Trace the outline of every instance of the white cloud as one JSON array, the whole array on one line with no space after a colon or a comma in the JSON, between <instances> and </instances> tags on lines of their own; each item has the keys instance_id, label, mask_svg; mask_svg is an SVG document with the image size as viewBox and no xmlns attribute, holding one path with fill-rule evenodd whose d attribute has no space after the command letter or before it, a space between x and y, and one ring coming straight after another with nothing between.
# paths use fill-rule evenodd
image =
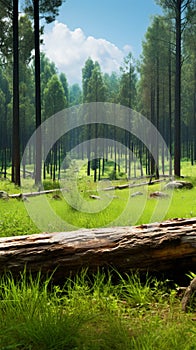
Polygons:
<instances>
[{"instance_id":1,"label":"white cloud","mask_svg":"<svg viewBox=\"0 0 196 350\"><path fill-rule=\"evenodd\" d=\"M46 53L47 57L55 63L60 72L64 72L66 75L70 84L77 82L81 83L82 69L86 61L90 56L93 60L97 60L100 64L103 72L111 73L113 71L117 71L122 63L124 57L129 49L130 52L131 47L127 45L121 50L112 43L104 39L97 39L92 36L87 37L81 28L77 28L73 31L69 29L67 25L56 21L50 31L44 34L44 44L41 49Z\"/></svg>"}]
</instances>

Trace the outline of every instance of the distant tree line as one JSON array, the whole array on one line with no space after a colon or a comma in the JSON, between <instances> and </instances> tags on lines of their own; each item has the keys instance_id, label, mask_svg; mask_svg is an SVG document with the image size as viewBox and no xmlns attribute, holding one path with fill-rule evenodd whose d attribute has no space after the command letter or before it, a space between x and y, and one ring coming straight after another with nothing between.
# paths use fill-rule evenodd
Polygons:
<instances>
[{"instance_id":1,"label":"distant tree line","mask_svg":"<svg viewBox=\"0 0 196 350\"><path fill-rule=\"evenodd\" d=\"M20 160L31 135L42 122L59 111L69 107L83 103L98 102L109 102L126 106L141 113L153 123L165 140L171 155L172 159L167 170L165 164L166 150L160 148L159 144L155 143L157 155L156 160L146 147L134 136L127 131L113 126L94 124L72 130L58 141L46 156L45 162L41 166L42 178L49 177L54 180L60 177L61 165L65 156L74 146L92 138L102 137L117 140L121 144L125 146L124 150L116 146L104 145L101 157L96 157L96 152L91 147L89 142L85 154L81 152L81 157L87 158L87 175L94 174L94 181L100 180L104 173L104 167L110 155L114 160L114 179L121 170L117 159L122 158L122 151L125 162L124 170L129 178L136 175L136 165L134 155L139 159L141 177L145 169L145 175L158 177L166 172L180 176L180 160L185 159L190 160L192 165L196 162L196 46L195 36L196 32L196 14L193 0L156 0L164 9L164 16L155 16L146 32L141 59L136 62L131 53L126 56L119 71L111 74L103 73L100 64L89 57L86 61L82 70L82 85L75 84L69 85L65 74L58 71L54 63L50 61L44 53L39 53L38 58L34 55L35 43L35 1L24 1L25 14L18 17L18 55L19 79L18 83L19 99L19 138L14 141L13 129L15 121L14 104L13 65L14 61L13 48L13 1L0 0L0 176L5 178L10 176L13 171L13 143L18 140ZM47 1L39 0L39 14L45 16L46 22L51 22L57 14L62 1ZM34 150L29 150L29 162L35 163L35 154ZM39 27L39 43L45 28ZM19 185L20 181L13 176L12 181ZM26 174L24 159L22 176ZM92 151L94 153L92 162ZM40 97L38 93L40 88Z\"/></svg>"}]
</instances>

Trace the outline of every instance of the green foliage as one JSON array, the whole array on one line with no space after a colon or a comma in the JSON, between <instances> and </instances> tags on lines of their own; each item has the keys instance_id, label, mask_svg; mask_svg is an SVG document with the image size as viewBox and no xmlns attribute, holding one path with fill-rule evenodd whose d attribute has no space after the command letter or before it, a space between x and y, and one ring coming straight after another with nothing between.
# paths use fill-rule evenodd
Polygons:
<instances>
[{"instance_id":1,"label":"green foliage","mask_svg":"<svg viewBox=\"0 0 196 350\"><path fill-rule=\"evenodd\" d=\"M41 78L41 82L42 94L48 82L53 75L57 74L57 69L54 63L49 60L43 52L41 52L40 55L40 60Z\"/></svg>"},{"instance_id":2,"label":"green foliage","mask_svg":"<svg viewBox=\"0 0 196 350\"><path fill-rule=\"evenodd\" d=\"M65 74L63 73L61 73L59 77L60 80L62 84L64 92L64 94L66 98L67 104L69 100L69 91L67 79Z\"/></svg>"},{"instance_id":3,"label":"green foliage","mask_svg":"<svg viewBox=\"0 0 196 350\"><path fill-rule=\"evenodd\" d=\"M188 274L187 275L191 280L195 278L196 276L196 274L192 272L191 272Z\"/></svg>"},{"instance_id":4,"label":"green foliage","mask_svg":"<svg viewBox=\"0 0 196 350\"><path fill-rule=\"evenodd\" d=\"M104 81L105 89L105 98L107 102L116 103L120 102L119 101L119 96L120 80L119 76L116 72L112 72L112 74L110 75L106 73L105 73L103 77Z\"/></svg>"},{"instance_id":5,"label":"green foliage","mask_svg":"<svg viewBox=\"0 0 196 350\"><path fill-rule=\"evenodd\" d=\"M85 63L85 65L83 69L82 70L82 74L83 94L83 102L89 102L87 103L94 102L104 102L105 100L105 95L106 91L104 83L104 80L102 75L100 66L98 62L94 62L90 57Z\"/></svg>"},{"instance_id":6,"label":"green foliage","mask_svg":"<svg viewBox=\"0 0 196 350\"><path fill-rule=\"evenodd\" d=\"M54 63L41 52L41 88L42 120L68 106L72 106L83 102L102 101L117 103L139 110L143 114L157 127L165 139L172 154L174 147L174 135L175 131L174 122L175 93L174 89L176 76L175 61L175 27L175 10L177 1L157 0L158 4L164 8L164 16L154 16L146 33L146 37L143 43L143 52L139 63L135 62L130 52L124 59L122 66L119 71L111 74L103 74L99 63L88 58L82 70L82 90L77 83L69 87L65 74L58 71ZM184 0L179 2L182 12L182 84L182 158L185 157L195 163L196 154L194 106L195 86L195 30L194 21L195 15L194 0ZM12 114L12 40L13 36L12 29L12 1L5 1L0 4L0 50L1 62L0 91L0 127L0 148L1 170L5 177L7 169L11 162ZM34 32L31 20L33 16L33 1L26 0L21 3L26 14L19 16L20 96L20 119L21 143L20 148L22 153L27 142L35 129L34 76L34 63L32 58L34 43ZM129 137L120 130L116 134L111 126L110 131L104 125L104 137L115 136L123 143L143 159L147 174L154 173L154 165L151 157L140 146L134 137ZM41 17L45 19L47 23L53 21L58 14L63 1L59 0L49 1L39 0L39 10ZM62 140L62 148L65 153L74 145L90 136L85 131L79 135L74 131ZM57 166L57 157L61 163L61 154L55 150L53 156L49 154L52 166ZM130 169L128 164L126 171L130 176ZM107 146L104 145L104 152L108 152ZM42 27L39 34L43 34L44 27ZM93 137L96 133L91 129ZM139 65L139 75L136 73Z\"/></svg>"},{"instance_id":7,"label":"green foliage","mask_svg":"<svg viewBox=\"0 0 196 350\"><path fill-rule=\"evenodd\" d=\"M96 158L97 159L93 159L91 162L91 169L94 170L99 168L99 165L100 159Z\"/></svg>"},{"instance_id":8,"label":"green foliage","mask_svg":"<svg viewBox=\"0 0 196 350\"><path fill-rule=\"evenodd\" d=\"M60 187L59 181L43 180L43 186L44 190L48 190L61 188Z\"/></svg>"},{"instance_id":9,"label":"green foliage","mask_svg":"<svg viewBox=\"0 0 196 350\"><path fill-rule=\"evenodd\" d=\"M100 67L98 63L96 62L95 61L94 67L91 73L91 75L88 82L87 90L87 94L86 98L87 102L104 102L105 100L105 88L103 79Z\"/></svg>"},{"instance_id":10,"label":"green foliage","mask_svg":"<svg viewBox=\"0 0 196 350\"><path fill-rule=\"evenodd\" d=\"M135 70L135 66L133 60L132 54L130 52L125 58L124 60L124 64L121 68L120 86L119 93L119 100L122 105L135 109L136 105L136 97L137 93L136 90L137 76Z\"/></svg>"},{"instance_id":11,"label":"green foliage","mask_svg":"<svg viewBox=\"0 0 196 350\"><path fill-rule=\"evenodd\" d=\"M49 117L62 110L65 108L67 102L66 99L66 95L65 97L63 86L57 75L52 75L52 76L48 82L44 90L43 101L44 99L44 106L45 118Z\"/></svg>"},{"instance_id":12,"label":"green foliage","mask_svg":"<svg viewBox=\"0 0 196 350\"><path fill-rule=\"evenodd\" d=\"M89 59L85 62L85 65L82 70L82 78L83 96L83 102L87 102L88 88L88 84L92 74L92 72L94 68L94 63L92 59L91 58L87 58Z\"/></svg>"},{"instance_id":13,"label":"green foliage","mask_svg":"<svg viewBox=\"0 0 196 350\"><path fill-rule=\"evenodd\" d=\"M7 7L4 2L0 2L0 46L1 60L3 57L3 62L10 58L10 56L12 52L12 1L10 0L6 0Z\"/></svg>"},{"instance_id":14,"label":"green foliage","mask_svg":"<svg viewBox=\"0 0 196 350\"><path fill-rule=\"evenodd\" d=\"M28 64L31 61L32 57L32 51L34 47L34 34L33 30L32 23L27 15L24 15L20 17L19 26L20 40L19 44L20 46L19 55L21 62Z\"/></svg>"},{"instance_id":15,"label":"green foliage","mask_svg":"<svg viewBox=\"0 0 196 350\"><path fill-rule=\"evenodd\" d=\"M49 0L39 0L39 13L42 14L48 24L54 21L56 17L59 13L59 8L63 3L66 0L53 0L52 2ZM29 0L25 0L24 11L33 17L33 5L31 1Z\"/></svg>"},{"instance_id":16,"label":"green foliage","mask_svg":"<svg viewBox=\"0 0 196 350\"><path fill-rule=\"evenodd\" d=\"M110 174L109 172L109 180L117 180L117 172L114 168Z\"/></svg>"},{"instance_id":17,"label":"green foliage","mask_svg":"<svg viewBox=\"0 0 196 350\"><path fill-rule=\"evenodd\" d=\"M69 105L72 106L77 105L82 103L82 92L80 86L78 84L74 84L70 86L69 91Z\"/></svg>"}]
</instances>

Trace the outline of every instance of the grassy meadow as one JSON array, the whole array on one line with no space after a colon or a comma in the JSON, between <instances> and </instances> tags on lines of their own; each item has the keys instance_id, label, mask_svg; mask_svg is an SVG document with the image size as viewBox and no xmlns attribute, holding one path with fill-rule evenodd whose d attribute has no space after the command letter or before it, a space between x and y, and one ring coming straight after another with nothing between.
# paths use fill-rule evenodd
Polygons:
<instances>
[{"instance_id":1,"label":"grassy meadow","mask_svg":"<svg viewBox=\"0 0 196 350\"><path fill-rule=\"evenodd\" d=\"M192 166L187 162L183 162L182 173L186 180L192 182L194 186L191 190L184 189L164 190L164 186L169 180L168 178L163 182L149 186L145 185L138 187L108 191L104 191L105 188L112 186L126 184L127 180L123 176L116 180L102 180L98 184L93 182L93 174L89 179L85 175L83 170L75 180L70 174L70 180L53 183L48 180L44 182L44 189L58 188L60 186L62 190L55 193L51 193L45 196L30 197L25 203L19 199L0 200L0 236L7 236L37 233L41 231L48 232L75 230L81 228L90 228L110 226L128 226L160 221L167 219L178 217L188 218L191 217L196 217L196 166ZM20 193L21 189L17 188L7 180L0 179L0 190L6 191L9 194L16 193ZM23 193L36 190L33 186L32 180L27 180L22 188ZM150 194L157 191L161 191L167 194L167 198L151 198ZM129 183L136 186L140 183L148 182L148 178L130 180ZM91 196L98 196L100 199L92 199ZM140 195L134 196L139 191ZM39 222L44 221L39 226Z\"/></svg>"},{"instance_id":2,"label":"grassy meadow","mask_svg":"<svg viewBox=\"0 0 196 350\"><path fill-rule=\"evenodd\" d=\"M196 350L196 323L195 302L193 298L187 314L182 312L181 305L182 293L178 291L178 286L171 281L161 281L148 275L144 280L137 274L120 275L117 271L101 271L90 277L87 270L74 278L62 281L61 286L53 284L51 278L43 279L40 273L35 277L27 276L25 270L17 281L9 273L0 276L0 350L112 350ZM150 197L151 192L162 191L166 182L150 186L143 185L135 188L109 191L103 191L103 187L128 183L122 176L119 180L101 181L99 187L81 173L77 183L77 194L63 190L48 194L43 201L43 196L28 198L27 202L20 199L0 199L0 237L38 233L42 230L37 226L35 219L39 212L44 213L45 217L44 227L49 231L56 231L65 228L75 229L99 227L117 225L134 225L178 217L196 217L196 167L184 162L182 173L187 181L191 181L194 186L191 190L164 191L169 197L157 199ZM9 181L0 179L0 190L9 193L20 193L20 189L13 186ZM45 181L45 189L60 185ZM46 213L48 207L55 213L53 221L51 215ZM144 179L129 181L133 184L147 181ZM131 197L136 191L140 191L142 195ZM98 195L101 199L91 199L91 195ZM33 211L35 215L34 220L28 215ZM190 279L195 276L194 271L190 273ZM55 214L60 220L55 222ZM29 191L28 185L23 191ZM65 188L63 181L60 187ZM41 207L46 206L46 211Z\"/></svg>"},{"instance_id":3,"label":"grassy meadow","mask_svg":"<svg viewBox=\"0 0 196 350\"><path fill-rule=\"evenodd\" d=\"M53 193L46 196L47 203L58 216L69 225L71 230L82 228L89 228L109 226L127 226L140 224L178 217L182 217L187 218L196 216L196 187L190 190L185 189L181 190L167 191L168 197L158 199L154 198L150 198L150 193L157 191L162 191L161 185L143 186L138 188L119 190L97 193L96 188L82 192L81 206L78 209L68 204L62 194L57 191L57 198ZM0 236L7 236L37 233L41 231L36 225L36 218L34 223L29 216L28 212L28 208L35 208L41 212L45 204L42 200L41 196L28 198L28 202L24 202L18 199L0 200ZM46 213L45 217L46 223L46 227L43 231L58 231L58 223L51 223L51 216ZM87 212L83 212L83 201L93 209L94 206L95 213ZM97 200L89 198L91 194L100 196L103 200ZM106 205L109 198L109 205L104 209L99 211L105 204L104 200L106 197ZM9 183L8 189L9 193L16 191ZM139 190L142 194L135 197L130 196ZM0 181L0 186L5 190L4 181ZM79 204L77 195L74 200ZM59 230L64 229L60 225ZM92 183L92 187L95 185Z\"/></svg>"}]
</instances>

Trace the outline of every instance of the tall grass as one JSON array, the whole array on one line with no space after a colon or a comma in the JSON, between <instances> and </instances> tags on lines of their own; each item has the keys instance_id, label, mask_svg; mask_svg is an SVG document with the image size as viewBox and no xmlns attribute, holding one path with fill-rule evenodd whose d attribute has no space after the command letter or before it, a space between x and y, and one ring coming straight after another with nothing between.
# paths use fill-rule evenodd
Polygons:
<instances>
[{"instance_id":1,"label":"tall grass","mask_svg":"<svg viewBox=\"0 0 196 350\"><path fill-rule=\"evenodd\" d=\"M83 323L86 316L80 313L72 315L71 312L60 305L61 300L55 292L51 293L48 287L49 283L49 279L41 283L40 273L34 280L31 276L27 278L25 273L21 275L21 279L16 282L10 274L1 279L0 290L0 311L1 315L0 320L0 339L1 349L5 348L22 349L74 349L77 343L76 336L79 328Z\"/></svg>"},{"instance_id":2,"label":"tall grass","mask_svg":"<svg viewBox=\"0 0 196 350\"><path fill-rule=\"evenodd\" d=\"M127 275L123 277L117 273L118 283L114 283L112 273L99 272L93 276L88 276L88 272L84 271L73 279L66 280L63 286L53 285L51 279L43 280L40 273L35 279L24 272L17 281L10 274L0 277L0 349L63 350L74 350L78 349L85 350L105 350L114 349L118 350L145 349L191 350L195 349L196 339L196 329L194 323L191 319L193 314L182 314L180 304L175 291L168 288L167 284L147 277L145 281L141 282L139 275Z\"/></svg>"}]
</instances>

